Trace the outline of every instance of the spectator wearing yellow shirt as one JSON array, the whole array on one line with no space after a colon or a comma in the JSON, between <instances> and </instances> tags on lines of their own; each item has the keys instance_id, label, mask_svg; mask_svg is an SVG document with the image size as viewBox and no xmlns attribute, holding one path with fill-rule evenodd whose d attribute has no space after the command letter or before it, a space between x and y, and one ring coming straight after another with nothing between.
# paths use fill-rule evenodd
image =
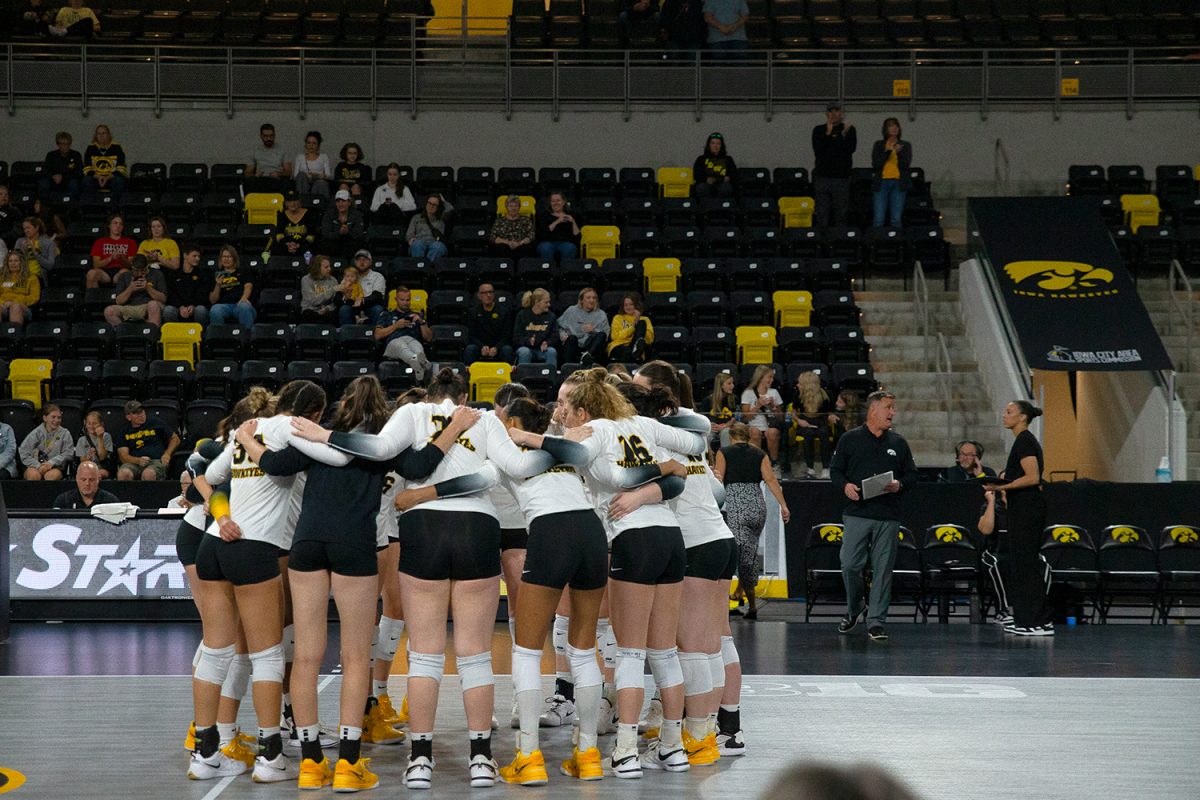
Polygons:
<instances>
[{"instance_id":1,"label":"spectator wearing yellow shirt","mask_svg":"<svg viewBox=\"0 0 1200 800\"><path fill-rule=\"evenodd\" d=\"M56 15L54 25L48 29L51 34L57 36L75 35L90 38L94 35L99 33L101 28L100 22L94 12L89 8L83 6L83 0L68 0L68 5L60 9Z\"/></svg>"},{"instance_id":2,"label":"spectator wearing yellow shirt","mask_svg":"<svg viewBox=\"0 0 1200 800\"><path fill-rule=\"evenodd\" d=\"M150 237L139 244L137 253L146 256L150 268L155 269L165 268L171 270L178 270L180 266L180 250L178 244L171 238L166 236L166 224L165 219L159 216L153 216L149 221Z\"/></svg>"},{"instance_id":3,"label":"spectator wearing yellow shirt","mask_svg":"<svg viewBox=\"0 0 1200 800\"><path fill-rule=\"evenodd\" d=\"M882 127L882 139L874 143L872 154L872 167L874 171L874 227L881 227L886 223L891 227L900 228L907 192L911 185L909 174L912 156L911 144L901 139L902 132L898 118L886 118Z\"/></svg>"},{"instance_id":4,"label":"spectator wearing yellow shirt","mask_svg":"<svg viewBox=\"0 0 1200 800\"><path fill-rule=\"evenodd\" d=\"M654 332L650 319L645 316L645 311L641 296L635 292L629 292L622 299L621 313L614 316L611 325L610 343L608 349L610 361L644 363L647 359L647 348L654 340Z\"/></svg>"},{"instance_id":5,"label":"spectator wearing yellow shirt","mask_svg":"<svg viewBox=\"0 0 1200 800\"><path fill-rule=\"evenodd\" d=\"M31 308L40 300L40 282L37 277L30 274L28 264L20 252L15 250L8 253L5 259L4 268L0 276L0 321L6 321L18 325L24 325L32 320Z\"/></svg>"}]
</instances>

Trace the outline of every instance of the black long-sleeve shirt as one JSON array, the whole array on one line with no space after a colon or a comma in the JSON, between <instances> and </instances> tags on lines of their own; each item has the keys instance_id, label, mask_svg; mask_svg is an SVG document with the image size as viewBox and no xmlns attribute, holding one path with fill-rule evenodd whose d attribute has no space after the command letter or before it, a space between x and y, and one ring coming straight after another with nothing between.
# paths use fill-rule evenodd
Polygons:
<instances>
[{"instance_id":1,"label":"black long-sleeve shirt","mask_svg":"<svg viewBox=\"0 0 1200 800\"><path fill-rule=\"evenodd\" d=\"M470 345L496 347L511 344L513 330L513 320L508 310L495 303L490 310L477 303L468 313L467 323Z\"/></svg>"},{"instance_id":2,"label":"black long-sleeve shirt","mask_svg":"<svg viewBox=\"0 0 1200 800\"><path fill-rule=\"evenodd\" d=\"M863 479L890 471L901 484L901 492L885 493L873 498L849 502L844 511L844 515L883 520L899 520L900 494L917 484L919 476L909 445L901 435L889 430L876 436L864 425L846 432L839 440L830 465L830 478L834 489L843 497L846 483L854 483L861 491Z\"/></svg>"},{"instance_id":3,"label":"black long-sleeve shirt","mask_svg":"<svg viewBox=\"0 0 1200 800\"><path fill-rule=\"evenodd\" d=\"M847 179L851 177L853 162L853 155L857 147L856 130L853 126L848 128L842 122L833 127L832 133L827 133L825 124L816 125L812 132L812 145L815 156L815 162L812 174L815 177Z\"/></svg>"}]
</instances>

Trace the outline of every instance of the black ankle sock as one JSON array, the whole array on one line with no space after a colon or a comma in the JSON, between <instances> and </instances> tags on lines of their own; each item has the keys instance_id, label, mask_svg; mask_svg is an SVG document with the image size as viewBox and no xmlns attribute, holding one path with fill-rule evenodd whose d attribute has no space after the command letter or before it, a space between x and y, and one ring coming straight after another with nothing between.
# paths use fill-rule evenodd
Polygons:
<instances>
[{"instance_id":1,"label":"black ankle sock","mask_svg":"<svg viewBox=\"0 0 1200 800\"><path fill-rule=\"evenodd\" d=\"M424 757L432 759L432 739L421 739L419 740L414 738L411 742L411 758L415 758Z\"/></svg>"},{"instance_id":2,"label":"black ankle sock","mask_svg":"<svg viewBox=\"0 0 1200 800\"><path fill-rule=\"evenodd\" d=\"M489 759L492 758L491 743L491 739L488 735L487 737L475 738L470 739L470 757L473 758L477 755L482 755Z\"/></svg>"},{"instance_id":3,"label":"black ankle sock","mask_svg":"<svg viewBox=\"0 0 1200 800\"><path fill-rule=\"evenodd\" d=\"M282 739L281 734L275 734L266 738L260 737L258 741L258 755L265 757L268 761L273 760L282 752Z\"/></svg>"},{"instance_id":4,"label":"black ankle sock","mask_svg":"<svg viewBox=\"0 0 1200 800\"><path fill-rule=\"evenodd\" d=\"M361 752L361 739L356 739L342 738L339 742L339 759L344 759L353 764L359 760Z\"/></svg>"},{"instance_id":5,"label":"black ankle sock","mask_svg":"<svg viewBox=\"0 0 1200 800\"><path fill-rule=\"evenodd\" d=\"M556 681L556 685L555 692L570 701L574 702L574 685L569 681L559 678Z\"/></svg>"},{"instance_id":6,"label":"black ankle sock","mask_svg":"<svg viewBox=\"0 0 1200 800\"><path fill-rule=\"evenodd\" d=\"M740 711L728 711L724 709L718 709L718 726L721 733L732 734L741 730L740 721Z\"/></svg>"},{"instance_id":7,"label":"black ankle sock","mask_svg":"<svg viewBox=\"0 0 1200 800\"><path fill-rule=\"evenodd\" d=\"M378 704L378 699L373 696L368 696L366 703L364 712L364 716L369 715L373 706Z\"/></svg>"},{"instance_id":8,"label":"black ankle sock","mask_svg":"<svg viewBox=\"0 0 1200 800\"><path fill-rule=\"evenodd\" d=\"M295 728L295 723L292 706L286 703L283 707L283 716L287 723L288 727Z\"/></svg>"},{"instance_id":9,"label":"black ankle sock","mask_svg":"<svg viewBox=\"0 0 1200 800\"><path fill-rule=\"evenodd\" d=\"M215 754L219 748L219 733L217 727L214 725L208 728L197 728L195 734L196 748L195 752L199 753L204 758L208 758Z\"/></svg>"},{"instance_id":10,"label":"black ankle sock","mask_svg":"<svg viewBox=\"0 0 1200 800\"><path fill-rule=\"evenodd\" d=\"M303 759L310 759L316 762L320 762L323 758L321 745L319 740L311 741L305 741L301 740L300 745Z\"/></svg>"}]
</instances>

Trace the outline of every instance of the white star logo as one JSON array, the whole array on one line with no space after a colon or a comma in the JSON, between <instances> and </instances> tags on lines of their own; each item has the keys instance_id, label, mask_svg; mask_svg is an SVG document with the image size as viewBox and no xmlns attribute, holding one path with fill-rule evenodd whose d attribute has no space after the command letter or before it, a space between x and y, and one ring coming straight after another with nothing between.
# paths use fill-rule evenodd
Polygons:
<instances>
[{"instance_id":1,"label":"white star logo","mask_svg":"<svg viewBox=\"0 0 1200 800\"><path fill-rule=\"evenodd\" d=\"M105 568L111 573L109 578L97 594L102 595L120 585L124 585L131 595L137 596L139 575L161 563L163 559L141 559L140 554L140 536L133 543L122 558L109 558L104 563Z\"/></svg>"}]
</instances>

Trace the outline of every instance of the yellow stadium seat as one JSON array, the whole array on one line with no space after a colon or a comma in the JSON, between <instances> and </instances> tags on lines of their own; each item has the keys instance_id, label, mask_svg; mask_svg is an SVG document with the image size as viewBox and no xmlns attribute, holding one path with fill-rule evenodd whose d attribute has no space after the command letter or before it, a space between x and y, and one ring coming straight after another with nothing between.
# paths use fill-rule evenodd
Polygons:
<instances>
[{"instance_id":1,"label":"yellow stadium seat","mask_svg":"<svg viewBox=\"0 0 1200 800\"><path fill-rule=\"evenodd\" d=\"M616 226L606 225L586 225L581 228L581 241L583 252L583 257L601 262L605 259L617 257L619 251L621 230Z\"/></svg>"},{"instance_id":2,"label":"yellow stadium seat","mask_svg":"<svg viewBox=\"0 0 1200 800\"><path fill-rule=\"evenodd\" d=\"M202 336L202 328L198 323L169 322L164 323L160 331L160 342L163 360L186 361L194 368L199 356L199 348Z\"/></svg>"},{"instance_id":3,"label":"yellow stadium seat","mask_svg":"<svg viewBox=\"0 0 1200 800\"><path fill-rule=\"evenodd\" d=\"M694 181L692 169L687 167L662 167L657 170L657 180L659 187L660 196L664 198L683 198L690 197Z\"/></svg>"},{"instance_id":4,"label":"yellow stadium seat","mask_svg":"<svg viewBox=\"0 0 1200 800\"><path fill-rule=\"evenodd\" d=\"M791 327L809 327L813 304L811 292L805 291L785 291L781 290L773 292L772 298L775 311L775 323L778 328Z\"/></svg>"},{"instance_id":5,"label":"yellow stadium seat","mask_svg":"<svg viewBox=\"0 0 1200 800\"><path fill-rule=\"evenodd\" d=\"M15 400L28 400L38 409L49 399L49 386L53 371L53 362L49 359L15 359L9 363L9 373L10 397Z\"/></svg>"},{"instance_id":6,"label":"yellow stadium seat","mask_svg":"<svg viewBox=\"0 0 1200 800\"><path fill-rule=\"evenodd\" d=\"M536 200L533 196L518 195L521 201L520 216L534 216L536 212ZM505 204L507 200L508 195L502 195L497 198L496 205L496 212L497 216L502 216L506 214Z\"/></svg>"},{"instance_id":7,"label":"yellow stadium seat","mask_svg":"<svg viewBox=\"0 0 1200 800\"><path fill-rule=\"evenodd\" d=\"M643 262L644 285L646 292L673 292L677 291L681 268L681 261L676 258L645 258Z\"/></svg>"},{"instance_id":8,"label":"yellow stadium seat","mask_svg":"<svg viewBox=\"0 0 1200 800\"><path fill-rule=\"evenodd\" d=\"M1127 194L1120 197L1126 225L1135 234L1141 225L1149 225L1154 226L1159 224L1160 207L1158 199L1155 195L1147 194Z\"/></svg>"},{"instance_id":9,"label":"yellow stadium seat","mask_svg":"<svg viewBox=\"0 0 1200 800\"><path fill-rule=\"evenodd\" d=\"M502 362L493 362L477 361L469 366L471 400L477 402L492 402L496 391L499 387L511 381L512 365Z\"/></svg>"},{"instance_id":10,"label":"yellow stadium seat","mask_svg":"<svg viewBox=\"0 0 1200 800\"><path fill-rule=\"evenodd\" d=\"M812 222L814 210L814 199L810 197L781 197L778 201L778 206L783 228L812 227Z\"/></svg>"},{"instance_id":11,"label":"yellow stadium seat","mask_svg":"<svg viewBox=\"0 0 1200 800\"><path fill-rule=\"evenodd\" d=\"M427 310L428 293L424 290L420 289L410 289L410 306L411 310L424 315ZM396 294L397 290L393 289L388 292L387 309L393 311L397 310Z\"/></svg>"},{"instance_id":12,"label":"yellow stadium seat","mask_svg":"<svg viewBox=\"0 0 1200 800\"><path fill-rule=\"evenodd\" d=\"M774 362L775 349L777 342L777 333L775 328L768 326L738 326L735 331L739 364L769 364Z\"/></svg>"},{"instance_id":13,"label":"yellow stadium seat","mask_svg":"<svg viewBox=\"0 0 1200 800\"><path fill-rule=\"evenodd\" d=\"M278 213L283 209L283 195L279 193L250 193L245 196L244 203L244 209L246 216L246 222L250 224L272 224L276 222Z\"/></svg>"}]
</instances>

